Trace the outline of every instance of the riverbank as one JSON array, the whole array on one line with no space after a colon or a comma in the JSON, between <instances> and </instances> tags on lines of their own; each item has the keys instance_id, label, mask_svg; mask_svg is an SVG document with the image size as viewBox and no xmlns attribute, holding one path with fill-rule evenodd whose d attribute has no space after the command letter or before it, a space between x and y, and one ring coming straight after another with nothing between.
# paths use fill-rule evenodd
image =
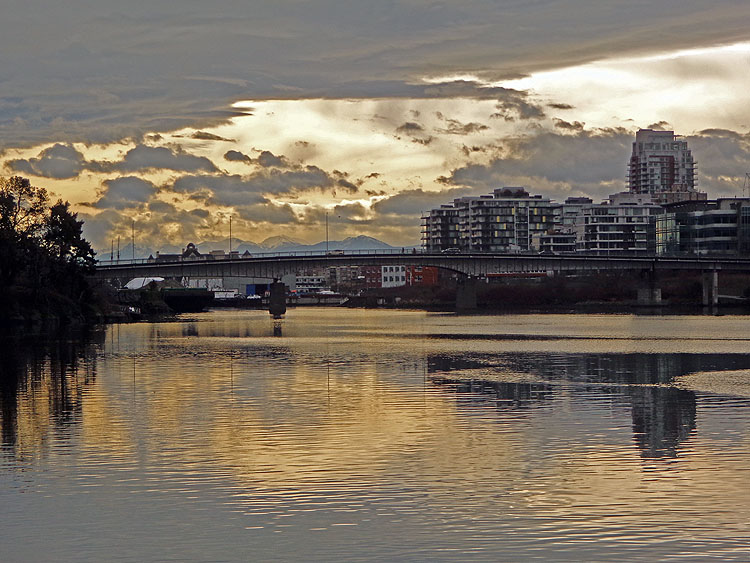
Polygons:
<instances>
[{"instance_id":1,"label":"riverbank","mask_svg":"<svg viewBox=\"0 0 750 563\"><path fill-rule=\"evenodd\" d=\"M505 312L535 312L544 311L567 312L583 311L588 312L624 312L653 309L680 312L699 312L703 309L701 280L699 275L683 274L661 277L655 284L661 290L662 302L650 306L638 302L638 289L646 284L639 276L626 273L585 276L558 276L529 279L507 279L490 283L476 283L478 310ZM456 301L456 282L451 280L440 286L420 287L403 287L368 290L349 299L345 305L353 307L367 307L402 308L447 311L454 310ZM721 278L719 308L750 312L750 277L743 274L723 274Z\"/></svg>"}]
</instances>

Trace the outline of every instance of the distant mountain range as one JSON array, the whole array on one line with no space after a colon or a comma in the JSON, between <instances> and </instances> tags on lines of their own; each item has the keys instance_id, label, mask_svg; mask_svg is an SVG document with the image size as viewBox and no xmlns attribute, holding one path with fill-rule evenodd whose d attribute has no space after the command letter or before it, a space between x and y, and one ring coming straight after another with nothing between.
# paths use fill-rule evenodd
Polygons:
<instances>
[{"instance_id":1,"label":"distant mountain range","mask_svg":"<svg viewBox=\"0 0 750 563\"><path fill-rule=\"evenodd\" d=\"M321 252L337 250L350 251L356 251L398 248L369 236L361 235L356 237L351 237L341 240L324 241L313 244L302 243L285 236L276 236L270 237L259 243L232 238L232 250L236 250L241 254L247 251L253 254L259 254L277 252L289 253L310 251L315 252ZM141 259L156 255L157 251L163 254L181 253L185 247L169 245L156 249L135 244L135 259ZM229 251L229 238L221 240L205 241L195 245L201 253L207 253L213 250ZM129 243L120 248L120 259L127 260L133 258L133 246ZM102 260L110 260L111 248L97 249L97 259ZM114 250L116 259L118 250Z\"/></svg>"}]
</instances>

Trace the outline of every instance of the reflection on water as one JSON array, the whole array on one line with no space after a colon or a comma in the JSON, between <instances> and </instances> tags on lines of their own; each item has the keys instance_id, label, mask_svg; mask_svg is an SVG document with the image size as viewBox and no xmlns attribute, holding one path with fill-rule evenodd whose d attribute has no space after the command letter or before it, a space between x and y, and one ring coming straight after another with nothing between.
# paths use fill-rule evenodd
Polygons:
<instances>
[{"instance_id":1,"label":"reflection on water","mask_svg":"<svg viewBox=\"0 0 750 563\"><path fill-rule=\"evenodd\" d=\"M81 418L83 410L83 390L96 382L95 356L92 345L104 337L104 332L95 332L82 336L42 341L38 340L27 341L8 339L0 343L0 429L3 451L12 450L18 459L26 459L38 454L38 449L52 433L64 434L70 425Z\"/></svg>"},{"instance_id":2,"label":"reflection on water","mask_svg":"<svg viewBox=\"0 0 750 563\"><path fill-rule=\"evenodd\" d=\"M644 458L675 457L679 443L690 436L695 429L696 407L696 393L669 386L675 379L686 374L703 372L709 369L732 370L749 364L750 360L747 355L687 354L635 354L601 355L563 354L527 355L521 359L516 355L499 354L488 359L500 373L522 373L538 378L539 383L513 383L502 381L455 379L449 373L486 368L488 364L475 360L437 355L428 357L428 370L436 384L449 385L458 393L481 393L491 396L499 408L522 408L553 399L556 393L566 393L566 388L552 383L564 381L582 384L577 389L578 393L606 395L613 401L629 407L632 414L634 438Z\"/></svg>"},{"instance_id":3,"label":"reflection on water","mask_svg":"<svg viewBox=\"0 0 750 563\"><path fill-rule=\"evenodd\" d=\"M178 322L111 326L82 340L6 345L0 351L0 503L5 507L0 534L0 560L259 560L515 560L542 558L559 560L685 558L750 559L750 496L747 485L750 463L750 350L745 317L649 317L570 315L461 316L403 311L295 309L278 321L261 311L216 312L186 316Z\"/></svg>"}]
</instances>

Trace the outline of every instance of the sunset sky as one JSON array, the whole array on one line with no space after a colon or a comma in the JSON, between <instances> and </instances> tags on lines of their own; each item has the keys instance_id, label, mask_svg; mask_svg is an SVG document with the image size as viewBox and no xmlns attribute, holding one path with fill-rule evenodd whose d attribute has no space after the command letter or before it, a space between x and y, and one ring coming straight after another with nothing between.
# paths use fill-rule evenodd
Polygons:
<instances>
[{"instance_id":1,"label":"sunset sky","mask_svg":"<svg viewBox=\"0 0 750 563\"><path fill-rule=\"evenodd\" d=\"M626 166L634 131L646 127L671 129L687 138L697 163L699 187L713 197L742 195L745 174L750 171L750 3L743 1L674 0L617 2L586 0L343 1L339 0L252 2L240 1L3 0L0 21L0 176L22 175L73 204L96 248L108 248L113 237L129 238L133 220L141 243L153 248L226 238L231 216L235 238L258 242L279 234L304 242L322 241L328 212L333 239L366 234L395 245L418 244L420 213L460 196L484 194L499 186L519 186L558 200L582 194L598 200L625 188Z\"/></svg>"}]
</instances>

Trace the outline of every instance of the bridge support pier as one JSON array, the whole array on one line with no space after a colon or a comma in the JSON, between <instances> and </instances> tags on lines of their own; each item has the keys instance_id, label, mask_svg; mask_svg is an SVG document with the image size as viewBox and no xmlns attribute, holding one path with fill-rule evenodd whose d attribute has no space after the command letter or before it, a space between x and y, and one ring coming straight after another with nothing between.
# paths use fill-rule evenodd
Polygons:
<instances>
[{"instance_id":1,"label":"bridge support pier","mask_svg":"<svg viewBox=\"0 0 750 563\"><path fill-rule=\"evenodd\" d=\"M704 271L702 275L702 285L703 295L702 304L706 307L713 307L718 305L718 270L712 270L710 271Z\"/></svg>"},{"instance_id":2,"label":"bridge support pier","mask_svg":"<svg viewBox=\"0 0 750 563\"><path fill-rule=\"evenodd\" d=\"M469 276L470 277L460 278L458 281L456 292L456 311L469 311L477 309L477 278Z\"/></svg>"},{"instance_id":3,"label":"bridge support pier","mask_svg":"<svg viewBox=\"0 0 750 563\"><path fill-rule=\"evenodd\" d=\"M645 284L637 290L637 301L639 305L644 305L648 306L659 305L662 303L661 288L657 287L656 282L656 274L654 270L644 270Z\"/></svg>"},{"instance_id":4,"label":"bridge support pier","mask_svg":"<svg viewBox=\"0 0 750 563\"><path fill-rule=\"evenodd\" d=\"M269 313L274 317L279 317L286 313L286 288L285 284L277 280L269 285Z\"/></svg>"}]
</instances>

